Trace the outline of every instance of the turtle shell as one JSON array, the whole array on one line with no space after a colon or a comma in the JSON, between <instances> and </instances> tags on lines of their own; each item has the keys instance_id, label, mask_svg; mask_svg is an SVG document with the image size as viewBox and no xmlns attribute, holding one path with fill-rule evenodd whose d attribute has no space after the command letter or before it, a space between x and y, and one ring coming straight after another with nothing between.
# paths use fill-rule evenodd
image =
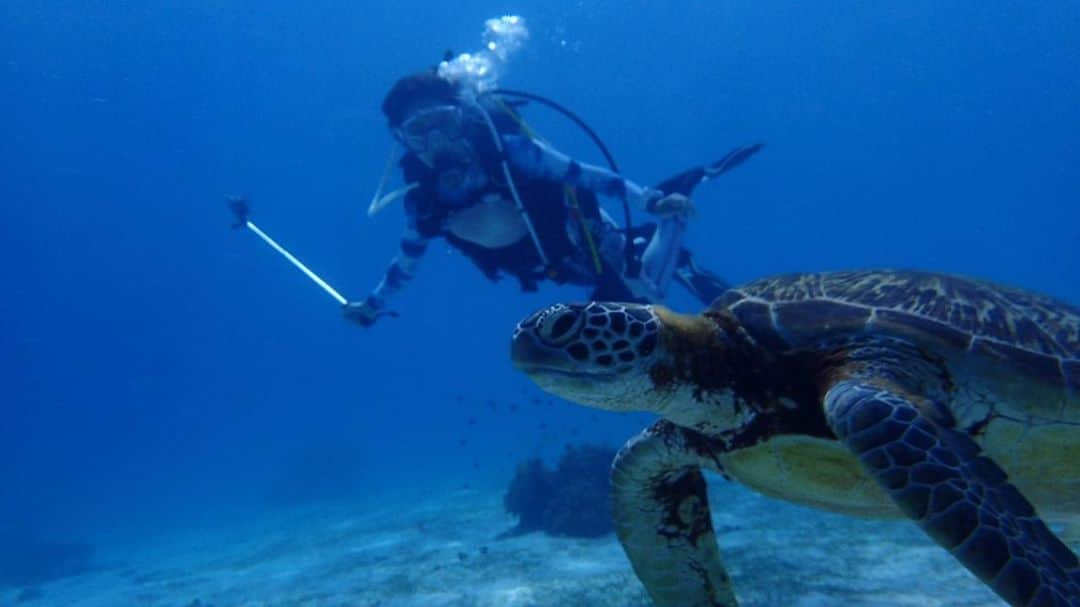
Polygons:
<instances>
[{"instance_id":1,"label":"turtle shell","mask_svg":"<svg viewBox=\"0 0 1080 607\"><path fill-rule=\"evenodd\" d=\"M783 275L759 280L730 290L713 303L713 309L725 309L734 314L754 337L766 347L784 349L810 347L843 335L856 333L904 338L927 350L951 358L964 353L986 363L978 367L984 371L1005 366L1051 386L1062 387L1073 398L1080 394L1080 309L1051 298L1018 289L962 277L917 271L855 271Z\"/></svg>"}]
</instances>

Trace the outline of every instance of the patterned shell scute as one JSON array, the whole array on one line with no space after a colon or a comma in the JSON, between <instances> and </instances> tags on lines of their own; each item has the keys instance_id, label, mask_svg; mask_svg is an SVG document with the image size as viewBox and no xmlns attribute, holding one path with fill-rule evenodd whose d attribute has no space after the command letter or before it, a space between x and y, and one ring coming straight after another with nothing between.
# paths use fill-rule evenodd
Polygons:
<instances>
[{"instance_id":1,"label":"patterned shell scute","mask_svg":"<svg viewBox=\"0 0 1080 607\"><path fill-rule=\"evenodd\" d=\"M1080 361L1080 309L1038 294L961 277L917 271L861 271L783 275L764 279L730 290L714 304L748 321L747 312L753 311L753 326L775 338L781 335L790 343L820 337L829 333L866 329L927 337L946 345L1042 367L1052 358L1056 376L1063 372L1067 383L1080 382L1080 363L1068 361ZM772 327L759 325L767 309Z\"/></svg>"}]
</instances>

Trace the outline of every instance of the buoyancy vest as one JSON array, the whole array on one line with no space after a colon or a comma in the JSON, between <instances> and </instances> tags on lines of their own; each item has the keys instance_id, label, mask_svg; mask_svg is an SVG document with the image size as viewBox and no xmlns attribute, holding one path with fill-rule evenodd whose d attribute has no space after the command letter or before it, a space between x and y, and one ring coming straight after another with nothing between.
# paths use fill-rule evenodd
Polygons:
<instances>
[{"instance_id":1,"label":"buoyancy vest","mask_svg":"<svg viewBox=\"0 0 1080 607\"><path fill-rule=\"evenodd\" d=\"M450 214L470 205L442 199L437 184L438 173L409 152L400 161L405 182L418 184L405 198L406 212L414 215L420 235L427 238L440 236L471 260L490 280L497 280L506 274L516 277L524 291L535 291L542 280L583 285L595 284L596 280L585 251L571 239L568 230L583 230L581 225L567 225L573 220L567 204L564 184L529 176L510 166L511 176L550 264L545 268L531 238L526 235L508 246L489 248L457 237L446 228ZM492 194L510 200L511 194L499 166L500 158L487 128L476 120L466 120L465 133L473 149L474 161L479 163L487 178L487 185L472 196L473 205ZM581 216L590 231L601 221L598 200L591 191L577 190L576 197ZM503 112L491 112L497 129L502 134L521 134L518 124Z\"/></svg>"}]
</instances>

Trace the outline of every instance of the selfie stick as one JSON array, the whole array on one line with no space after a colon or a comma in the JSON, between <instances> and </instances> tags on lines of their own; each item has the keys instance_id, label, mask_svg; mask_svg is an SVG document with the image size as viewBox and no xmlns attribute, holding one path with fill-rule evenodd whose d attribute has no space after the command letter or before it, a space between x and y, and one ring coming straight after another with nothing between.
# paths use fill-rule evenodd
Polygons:
<instances>
[{"instance_id":1,"label":"selfie stick","mask_svg":"<svg viewBox=\"0 0 1080 607\"><path fill-rule=\"evenodd\" d=\"M229 198L229 206L237 216L237 222L232 227L237 228L247 228L258 236L272 248L290 262L338 302L342 307L349 302L336 290L306 266L293 255L264 232L248 219L250 207L245 198Z\"/></svg>"}]
</instances>

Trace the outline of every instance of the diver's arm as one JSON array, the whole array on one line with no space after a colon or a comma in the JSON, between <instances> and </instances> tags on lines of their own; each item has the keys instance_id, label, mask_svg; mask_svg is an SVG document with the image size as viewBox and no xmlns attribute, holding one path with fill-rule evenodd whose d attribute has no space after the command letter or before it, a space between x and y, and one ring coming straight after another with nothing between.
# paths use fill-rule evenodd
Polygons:
<instances>
[{"instance_id":1,"label":"diver's arm","mask_svg":"<svg viewBox=\"0 0 1080 607\"><path fill-rule=\"evenodd\" d=\"M384 308L389 298L401 290L404 285L412 279L419 264L420 259L426 251L430 239L421 236L417 228L415 218L409 214L407 223L402 235L398 252L391 262L383 278L373 291L369 297L378 308Z\"/></svg>"},{"instance_id":2,"label":"diver's arm","mask_svg":"<svg viewBox=\"0 0 1080 607\"><path fill-rule=\"evenodd\" d=\"M605 168L580 162L545 144L519 135L504 135L502 139L507 158L514 167L534 177L556 181L589 190L598 195L624 199L647 211L654 210L649 207L664 195L658 191L643 187Z\"/></svg>"},{"instance_id":3,"label":"diver's arm","mask_svg":"<svg viewBox=\"0 0 1080 607\"><path fill-rule=\"evenodd\" d=\"M426 251L430 239L420 235L415 216L407 212L407 223L402 235L398 253L391 261L382 279L372 292L362 302L346 304L346 316L365 326L370 326L381 315L395 315L387 309L388 300L403 288L405 284L411 281L419 264L420 259Z\"/></svg>"}]
</instances>

